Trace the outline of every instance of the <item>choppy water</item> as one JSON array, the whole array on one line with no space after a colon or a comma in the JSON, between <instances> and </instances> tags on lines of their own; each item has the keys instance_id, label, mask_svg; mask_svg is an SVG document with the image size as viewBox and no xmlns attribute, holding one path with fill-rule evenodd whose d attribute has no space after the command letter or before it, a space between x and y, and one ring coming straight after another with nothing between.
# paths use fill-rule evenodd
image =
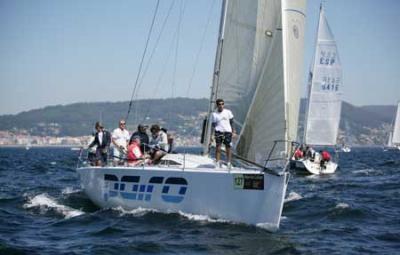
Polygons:
<instances>
[{"instance_id":1,"label":"choppy water","mask_svg":"<svg viewBox=\"0 0 400 255\"><path fill-rule=\"evenodd\" d=\"M154 211L141 209L126 212L120 209L106 210L97 208L80 189L75 167L78 152L63 148L34 148L27 150L20 148L0 148L0 254L167 254L177 253L184 254L362 254L366 253L387 254L400 254L400 151L384 152L380 149L355 149L350 153L342 153L340 160L341 167L336 174L328 176L300 176L292 175L284 208L280 231L272 234L261 228L210 219L204 216L184 214L165 214Z\"/></svg>"}]
</instances>

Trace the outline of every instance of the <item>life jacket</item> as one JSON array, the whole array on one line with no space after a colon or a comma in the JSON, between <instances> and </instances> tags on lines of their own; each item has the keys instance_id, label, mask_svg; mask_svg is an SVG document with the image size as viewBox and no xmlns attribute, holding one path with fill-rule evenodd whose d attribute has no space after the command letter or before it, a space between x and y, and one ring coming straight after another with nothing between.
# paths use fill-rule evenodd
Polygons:
<instances>
[{"instance_id":1,"label":"life jacket","mask_svg":"<svg viewBox=\"0 0 400 255\"><path fill-rule=\"evenodd\" d=\"M128 162L136 161L143 158L144 157L142 152L140 148L140 144L133 142L128 146L128 150L127 157Z\"/></svg>"},{"instance_id":2,"label":"life jacket","mask_svg":"<svg viewBox=\"0 0 400 255\"><path fill-rule=\"evenodd\" d=\"M303 152L299 149L298 148L295 152L294 156L296 157L294 158L302 158L303 156Z\"/></svg>"},{"instance_id":3,"label":"life jacket","mask_svg":"<svg viewBox=\"0 0 400 255\"><path fill-rule=\"evenodd\" d=\"M325 161L329 161L331 158L330 154L326 151L323 151L321 156L323 157L321 158Z\"/></svg>"}]
</instances>

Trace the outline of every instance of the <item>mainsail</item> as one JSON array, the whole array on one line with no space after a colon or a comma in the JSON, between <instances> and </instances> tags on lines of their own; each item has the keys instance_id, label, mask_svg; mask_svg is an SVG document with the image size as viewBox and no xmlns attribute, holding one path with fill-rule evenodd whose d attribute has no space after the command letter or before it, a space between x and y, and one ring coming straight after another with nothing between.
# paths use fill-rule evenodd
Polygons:
<instances>
[{"instance_id":1,"label":"mainsail","mask_svg":"<svg viewBox=\"0 0 400 255\"><path fill-rule=\"evenodd\" d=\"M399 145L400 143L400 102L398 102L397 109L396 118L394 124L393 131L392 144L395 145Z\"/></svg>"},{"instance_id":2,"label":"mainsail","mask_svg":"<svg viewBox=\"0 0 400 255\"><path fill-rule=\"evenodd\" d=\"M218 73L218 80L214 86L215 93L214 98L223 98L227 106L235 115L235 127L240 135L236 147L236 151L238 155L259 163L263 163L276 140L296 140L296 135L299 100L299 90L301 79L304 40L305 1L273 0L246 1L236 0L229 0L226 12L226 17L223 38L223 45ZM280 148L275 148L280 157L288 154L289 146L283 142Z\"/></svg>"},{"instance_id":3,"label":"mainsail","mask_svg":"<svg viewBox=\"0 0 400 255\"><path fill-rule=\"evenodd\" d=\"M304 141L306 144L319 145L335 145L337 141L337 137L340 120L341 106L342 74L342 68L337 49L336 43L324 13L324 10L321 5L316 48L313 65L309 77L308 109L306 115L305 137Z\"/></svg>"}]
</instances>

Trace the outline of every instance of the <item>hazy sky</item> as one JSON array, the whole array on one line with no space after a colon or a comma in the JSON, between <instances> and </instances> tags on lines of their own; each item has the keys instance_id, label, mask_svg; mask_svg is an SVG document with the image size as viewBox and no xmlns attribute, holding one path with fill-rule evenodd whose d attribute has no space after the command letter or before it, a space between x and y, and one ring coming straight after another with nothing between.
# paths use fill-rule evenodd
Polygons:
<instances>
[{"instance_id":1,"label":"hazy sky","mask_svg":"<svg viewBox=\"0 0 400 255\"><path fill-rule=\"evenodd\" d=\"M101 101L126 101L130 98L157 0L129 0L123 1L79 0L0 0L0 114L12 114L49 105ZM400 70L398 62L400 58L400 20L398 16L400 0L331 0L325 2L326 15L337 42L343 68L344 83L343 88L345 100L356 105L377 104L395 104L400 98ZM138 92L139 98L162 98L175 96L208 97L216 46L221 0L162 0L154 27L154 32L148 48L148 56L155 51L150 65L145 64L148 68ZM313 52L320 0L308 0L306 27L305 78ZM156 42L165 19L167 21L157 47ZM177 29L181 13L181 28ZM197 58L197 67L193 73ZM169 8L170 16L166 19Z\"/></svg>"}]
</instances>

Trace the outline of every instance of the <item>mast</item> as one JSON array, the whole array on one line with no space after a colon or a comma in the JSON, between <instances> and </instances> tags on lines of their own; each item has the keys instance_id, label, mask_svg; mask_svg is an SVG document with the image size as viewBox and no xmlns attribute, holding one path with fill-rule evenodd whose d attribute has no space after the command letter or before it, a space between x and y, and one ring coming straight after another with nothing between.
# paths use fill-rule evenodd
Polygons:
<instances>
[{"instance_id":1,"label":"mast","mask_svg":"<svg viewBox=\"0 0 400 255\"><path fill-rule=\"evenodd\" d=\"M219 80L219 73L220 69L222 52L224 37L224 32L226 19L226 15L228 3L229 0L223 0L222 4L220 22L218 42L216 53L214 68L213 79L209 104L209 108L208 110L206 126L205 139L203 145L203 155L207 155L209 152L209 146L211 135L211 129L212 127L211 118L214 107L216 92Z\"/></svg>"}]
</instances>

